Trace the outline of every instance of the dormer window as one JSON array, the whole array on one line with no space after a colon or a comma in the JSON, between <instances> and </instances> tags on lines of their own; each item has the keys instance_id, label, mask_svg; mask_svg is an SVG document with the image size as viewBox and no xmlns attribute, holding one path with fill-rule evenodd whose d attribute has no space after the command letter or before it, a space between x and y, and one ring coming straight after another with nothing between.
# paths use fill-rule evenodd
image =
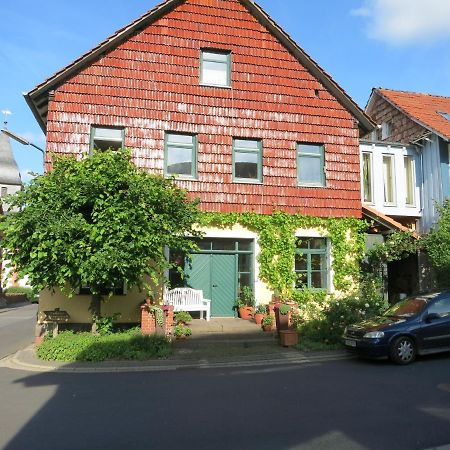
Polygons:
<instances>
[{"instance_id":1,"label":"dormer window","mask_svg":"<svg viewBox=\"0 0 450 450\"><path fill-rule=\"evenodd\" d=\"M446 112L438 111L438 115L439 114L444 118L449 121L450 121L450 113Z\"/></svg>"},{"instance_id":2,"label":"dormer window","mask_svg":"<svg viewBox=\"0 0 450 450\"><path fill-rule=\"evenodd\" d=\"M231 52L211 50L202 50L201 53L200 83L204 85L226 87L231 87Z\"/></svg>"},{"instance_id":3,"label":"dormer window","mask_svg":"<svg viewBox=\"0 0 450 450\"><path fill-rule=\"evenodd\" d=\"M101 151L105 151L109 149L114 150L119 150L123 149L124 145L124 128L113 128L101 127L93 126L91 130L91 136L90 151L94 150Z\"/></svg>"}]
</instances>

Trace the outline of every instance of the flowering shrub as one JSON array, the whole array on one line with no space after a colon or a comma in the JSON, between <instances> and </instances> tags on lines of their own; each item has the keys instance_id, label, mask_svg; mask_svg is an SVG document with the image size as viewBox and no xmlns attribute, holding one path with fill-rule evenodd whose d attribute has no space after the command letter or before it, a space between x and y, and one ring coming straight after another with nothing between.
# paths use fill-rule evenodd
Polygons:
<instances>
[{"instance_id":1,"label":"flowering shrub","mask_svg":"<svg viewBox=\"0 0 450 450\"><path fill-rule=\"evenodd\" d=\"M321 303L315 305L314 311L309 304L303 310L310 314L304 318L302 315L302 306L300 306L299 321L297 321L297 327L302 336L307 339L314 341L321 341L328 344L332 344L340 342L345 327L350 324L381 314L388 306L386 301L379 295L361 297L357 295L340 299L330 296Z\"/></svg>"}]
</instances>

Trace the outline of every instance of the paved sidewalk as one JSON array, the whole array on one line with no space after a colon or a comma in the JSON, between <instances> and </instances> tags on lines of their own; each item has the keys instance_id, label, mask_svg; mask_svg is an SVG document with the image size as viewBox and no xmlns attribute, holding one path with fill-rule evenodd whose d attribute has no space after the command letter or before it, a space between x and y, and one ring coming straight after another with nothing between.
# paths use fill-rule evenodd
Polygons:
<instances>
[{"instance_id":1,"label":"paved sidewalk","mask_svg":"<svg viewBox=\"0 0 450 450\"><path fill-rule=\"evenodd\" d=\"M254 367L317 363L330 360L347 359L352 358L344 351L322 352L301 352L293 348L284 348L279 345L276 333L265 333L253 323L236 319L216 319L209 322L196 320L191 324L193 335L189 339L174 341L174 353L169 358L162 360L138 361L111 361L95 363L77 362L73 363L51 362L39 360L35 355L35 349L34 345L28 347L7 358L0 360L0 366L7 367L13 369L38 372L51 371L67 373L142 372L177 370L240 367Z\"/></svg>"}]
</instances>

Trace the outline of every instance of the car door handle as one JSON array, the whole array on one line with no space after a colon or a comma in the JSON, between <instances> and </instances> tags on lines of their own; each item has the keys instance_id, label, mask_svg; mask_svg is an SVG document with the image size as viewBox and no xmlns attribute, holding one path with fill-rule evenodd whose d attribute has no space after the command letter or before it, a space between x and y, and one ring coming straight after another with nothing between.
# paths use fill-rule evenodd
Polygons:
<instances>
[{"instance_id":1,"label":"car door handle","mask_svg":"<svg viewBox=\"0 0 450 450\"><path fill-rule=\"evenodd\" d=\"M213 283L212 287L218 287L218 285L214 284Z\"/></svg>"}]
</instances>

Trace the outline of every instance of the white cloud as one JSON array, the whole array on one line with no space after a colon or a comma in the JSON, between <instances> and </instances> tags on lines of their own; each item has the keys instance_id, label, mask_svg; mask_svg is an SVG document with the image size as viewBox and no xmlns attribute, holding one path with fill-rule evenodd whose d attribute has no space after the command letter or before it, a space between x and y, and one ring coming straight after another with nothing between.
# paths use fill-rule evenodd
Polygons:
<instances>
[{"instance_id":1,"label":"white cloud","mask_svg":"<svg viewBox=\"0 0 450 450\"><path fill-rule=\"evenodd\" d=\"M406 45L411 43L432 42L450 37L450 1L446 0L366 0L361 7L350 11L353 16L364 17L367 21L367 33L369 37L386 42L393 45Z\"/></svg>"}]
</instances>

